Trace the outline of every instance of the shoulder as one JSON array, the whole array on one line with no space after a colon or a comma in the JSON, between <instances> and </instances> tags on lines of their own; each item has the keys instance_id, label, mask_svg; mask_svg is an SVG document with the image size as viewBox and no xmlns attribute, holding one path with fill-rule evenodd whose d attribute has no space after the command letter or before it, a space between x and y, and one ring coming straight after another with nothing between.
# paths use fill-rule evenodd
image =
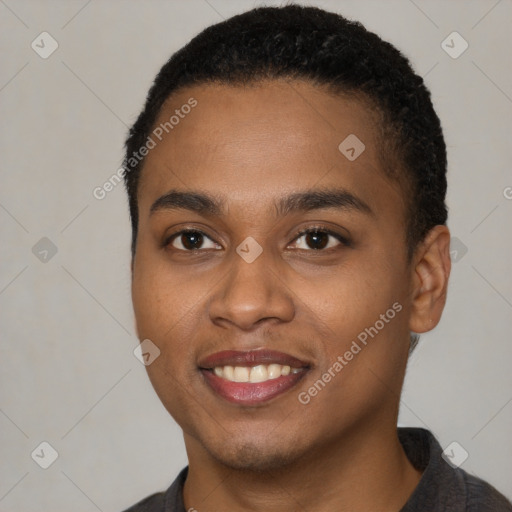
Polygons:
<instances>
[{"instance_id":1,"label":"shoulder","mask_svg":"<svg viewBox=\"0 0 512 512\"><path fill-rule=\"evenodd\" d=\"M149 496L143 499L129 508L122 512L164 512L165 493L161 492Z\"/></svg>"},{"instance_id":2,"label":"shoulder","mask_svg":"<svg viewBox=\"0 0 512 512\"><path fill-rule=\"evenodd\" d=\"M421 479L401 512L435 511L466 512L512 512L512 504L508 499L489 483L459 467L455 466L450 462L451 456L444 451L435 436L428 430L420 428L399 428L399 438L412 465L423 472Z\"/></svg>"},{"instance_id":3,"label":"shoulder","mask_svg":"<svg viewBox=\"0 0 512 512\"><path fill-rule=\"evenodd\" d=\"M467 494L467 508L468 512L512 512L512 504L508 499L489 483L473 475L467 473L466 471L460 470L465 483Z\"/></svg>"},{"instance_id":4,"label":"shoulder","mask_svg":"<svg viewBox=\"0 0 512 512\"><path fill-rule=\"evenodd\" d=\"M188 472L188 466L186 466L178 475L166 492L159 492L148 496L129 508L122 512L184 512L184 508L182 496L183 488Z\"/></svg>"}]
</instances>

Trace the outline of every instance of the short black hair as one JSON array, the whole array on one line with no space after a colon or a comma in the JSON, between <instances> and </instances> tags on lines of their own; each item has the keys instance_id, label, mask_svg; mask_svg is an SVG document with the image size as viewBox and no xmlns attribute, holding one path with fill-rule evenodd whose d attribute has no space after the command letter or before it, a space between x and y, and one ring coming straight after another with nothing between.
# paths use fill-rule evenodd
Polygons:
<instances>
[{"instance_id":1,"label":"short black hair","mask_svg":"<svg viewBox=\"0 0 512 512\"><path fill-rule=\"evenodd\" d=\"M131 128L125 144L124 177L128 195L132 229L132 258L135 254L138 223L137 189L144 160L132 158L146 142L151 133L164 102L174 93L189 86L211 83L241 85L282 78L308 81L333 93L353 95L362 98L379 117L383 166L387 173L404 182L404 202L406 206L406 240L410 259L414 249L433 226L446 223L446 148L440 122L423 79L414 72L407 58L396 48L365 28L361 23L347 19L338 14L315 7L292 4L280 7L258 7L206 28L172 56L159 71L148 93L144 108Z\"/></svg>"}]
</instances>

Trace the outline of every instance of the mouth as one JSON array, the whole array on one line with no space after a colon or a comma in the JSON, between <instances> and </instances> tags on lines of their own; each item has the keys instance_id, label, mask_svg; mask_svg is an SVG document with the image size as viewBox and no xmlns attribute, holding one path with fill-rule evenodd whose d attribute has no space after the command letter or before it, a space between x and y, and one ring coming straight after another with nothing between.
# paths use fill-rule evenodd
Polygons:
<instances>
[{"instance_id":1,"label":"mouth","mask_svg":"<svg viewBox=\"0 0 512 512\"><path fill-rule=\"evenodd\" d=\"M199 364L199 368L210 388L221 397L230 402L240 405L256 405L264 403L292 389L306 374L310 368L309 364L285 353L261 349L250 351L225 351L216 353L203 359Z\"/></svg>"}]
</instances>

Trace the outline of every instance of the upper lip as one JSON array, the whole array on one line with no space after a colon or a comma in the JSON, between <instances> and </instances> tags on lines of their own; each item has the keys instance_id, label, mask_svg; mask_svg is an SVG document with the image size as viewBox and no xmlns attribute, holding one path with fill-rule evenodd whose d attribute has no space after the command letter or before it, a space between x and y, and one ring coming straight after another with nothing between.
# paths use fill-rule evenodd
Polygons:
<instances>
[{"instance_id":1,"label":"upper lip","mask_svg":"<svg viewBox=\"0 0 512 512\"><path fill-rule=\"evenodd\" d=\"M263 364L276 364L287 365L291 367L298 368L309 367L308 363L288 354L274 350L262 349L243 351L227 350L214 353L205 357L200 360L198 366L203 369L210 369L222 366L242 366L251 367Z\"/></svg>"}]
</instances>

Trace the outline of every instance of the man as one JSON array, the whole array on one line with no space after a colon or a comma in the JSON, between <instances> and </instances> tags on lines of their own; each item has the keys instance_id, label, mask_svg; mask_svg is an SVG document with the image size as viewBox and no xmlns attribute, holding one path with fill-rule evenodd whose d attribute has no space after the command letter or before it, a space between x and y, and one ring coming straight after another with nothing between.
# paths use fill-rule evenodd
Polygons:
<instances>
[{"instance_id":1,"label":"man","mask_svg":"<svg viewBox=\"0 0 512 512\"><path fill-rule=\"evenodd\" d=\"M399 51L359 24L317 8L290 5L282 8L258 8L206 29L172 57L159 72L126 142L125 174L132 224L132 294L138 337L146 347L148 375L160 399L183 430L189 463L166 492L153 494L128 511L352 511L511 511L512 505L495 488L444 461L437 439L426 429L397 428L399 399L409 354L419 334L435 328L445 305L450 266L446 205L446 150L441 127L425 86Z\"/></svg>"}]
</instances>

